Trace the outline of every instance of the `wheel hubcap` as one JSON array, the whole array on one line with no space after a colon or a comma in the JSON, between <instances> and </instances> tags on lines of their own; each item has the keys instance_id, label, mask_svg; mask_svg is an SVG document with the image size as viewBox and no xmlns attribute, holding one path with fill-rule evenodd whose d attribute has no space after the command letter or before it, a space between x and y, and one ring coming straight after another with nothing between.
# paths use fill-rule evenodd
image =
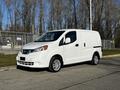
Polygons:
<instances>
[{"instance_id":1,"label":"wheel hubcap","mask_svg":"<svg viewBox=\"0 0 120 90\"><path fill-rule=\"evenodd\" d=\"M56 72L57 71L61 68L61 64L60 60L56 59L57 60L54 60L53 64L53 68Z\"/></svg>"},{"instance_id":2,"label":"wheel hubcap","mask_svg":"<svg viewBox=\"0 0 120 90\"><path fill-rule=\"evenodd\" d=\"M98 64L99 60L97 56L94 56L94 60L95 64Z\"/></svg>"}]
</instances>

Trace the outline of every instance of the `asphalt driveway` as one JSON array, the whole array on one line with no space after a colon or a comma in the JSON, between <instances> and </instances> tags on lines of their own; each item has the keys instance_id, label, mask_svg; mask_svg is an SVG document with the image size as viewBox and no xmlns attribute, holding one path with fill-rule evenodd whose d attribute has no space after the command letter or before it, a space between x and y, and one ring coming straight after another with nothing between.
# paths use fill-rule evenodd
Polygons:
<instances>
[{"instance_id":1,"label":"asphalt driveway","mask_svg":"<svg viewBox=\"0 0 120 90\"><path fill-rule=\"evenodd\" d=\"M93 66L85 63L72 66L68 66L62 69L60 72L56 73L52 73L45 70L30 71L28 70L21 70L13 69L4 71L0 71L0 90L120 90L120 58L111 58L113 59L105 60L101 60L100 64L96 66Z\"/></svg>"}]
</instances>

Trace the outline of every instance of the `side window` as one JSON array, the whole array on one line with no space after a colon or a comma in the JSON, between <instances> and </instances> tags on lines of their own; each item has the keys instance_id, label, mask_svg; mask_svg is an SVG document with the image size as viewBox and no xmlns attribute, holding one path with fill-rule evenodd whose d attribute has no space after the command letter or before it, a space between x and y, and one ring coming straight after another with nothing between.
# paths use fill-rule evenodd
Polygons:
<instances>
[{"instance_id":1,"label":"side window","mask_svg":"<svg viewBox=\"0 0 120 90\"><path fill-rule=\"evenodd\" d=\"M76 37L76 31L70 31L72 32L68 32L65 36L65 38L68 38L69 37L71 41L70 43L71 43L75 42L77 38Z\"/></svg>"}]
</instances>

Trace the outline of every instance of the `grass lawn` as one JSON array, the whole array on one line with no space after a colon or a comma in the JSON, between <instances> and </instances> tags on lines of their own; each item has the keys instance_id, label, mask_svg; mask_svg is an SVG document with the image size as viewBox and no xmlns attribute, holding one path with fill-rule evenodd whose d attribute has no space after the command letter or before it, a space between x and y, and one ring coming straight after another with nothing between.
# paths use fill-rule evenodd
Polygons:
<instances>
[{"instance_id":1,"label":"grass lawn","mask_svg":"<svg viewBox=\"0 0 120 90\"><path fill-rule=\"evenodd\" d=\"M111 55L120 54L120 50L103 50L103 56L107 55Z\"/></svg>"},{"instance_id":2,"label":"grass lawn","mask_svg":"<svg viewBox=\"0 0 120 90\"><path fill-rule=\"evenodd\" d=\"M16 63L16 58L15 60L16 56L17 55L8 55L0 54L0 67L9 66L17 64ZM103 56L108 55L120 54L120 50L104 50L103 52Z\"/></svg>"},{"instance_id":3,"label":"grass lawn","mask_svg":"<svg viewBox=\"0 0 120 90\"><path fill-rule=\"evenodd\" d=\"M15 60L16 56L17 55L8 55L0 54L0 67L9 66L17 64L16 63L16 58Z\"/></svg>"}]
</instances>

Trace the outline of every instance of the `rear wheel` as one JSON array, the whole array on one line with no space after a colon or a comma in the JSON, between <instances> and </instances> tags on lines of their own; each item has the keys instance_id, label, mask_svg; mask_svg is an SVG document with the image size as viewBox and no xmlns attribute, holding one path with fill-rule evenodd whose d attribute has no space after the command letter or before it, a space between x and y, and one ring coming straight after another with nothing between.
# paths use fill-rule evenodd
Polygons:
<instances>
[{"instance_id":1,"label":"rear wheel","mask_svg":"<svg viewBox=\"0 0 120 90\"><path fill-rule=\"evenodd\" d=\"M96 54L94 54L91 62L92 65L96 65L99 64L100 59L98 55Z\"/></svg>"},{"instance_id":2,"label":"rear wheel","mask_svg":"<svg viewBox=\"0 0 120 90\"><path fill-rule=\"evenodd\" d=\"M60 71L60 70L62 66L61 60L59 58L53 57L51 60L49 67L49 70L52 72L56 72Z\"/></svg>"}]
</instances>

